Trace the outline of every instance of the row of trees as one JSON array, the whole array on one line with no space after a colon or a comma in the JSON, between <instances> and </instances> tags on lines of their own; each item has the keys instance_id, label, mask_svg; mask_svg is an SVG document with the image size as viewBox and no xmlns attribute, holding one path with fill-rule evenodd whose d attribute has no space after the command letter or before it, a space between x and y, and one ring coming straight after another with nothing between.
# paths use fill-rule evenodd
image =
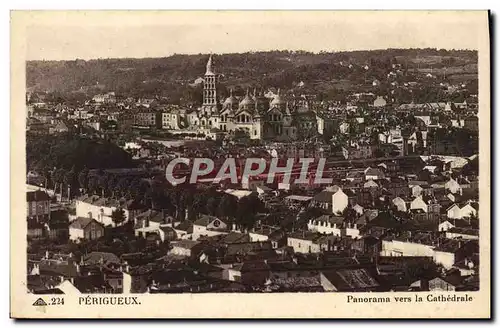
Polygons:
<instances>
[{"instance_id":1,"label":"row of trees","mask_svg":"<svg viewBox=\"0 0 500 328\"><path fill-rule=\"evenodd\" d=\"M144 208L150 208L164 211L178 219L182 220L187 219L194 220L201 214L214 215L235 223L244 228L251 228L255 223L257 213L265 211L265 207L256 194L252 194L239 200L235 197L212 188L202 189L191 186L178 186L174 187L168 184L160 178L149 180L142 179L138 177L119 177L104 173L92 174L85 168L78 175L78 185L83 193L92 194L119 199L123 197L134 200L135 205ZM117 213L117 223L119 223L121 216Z\"/></svg>"}]
</instances>

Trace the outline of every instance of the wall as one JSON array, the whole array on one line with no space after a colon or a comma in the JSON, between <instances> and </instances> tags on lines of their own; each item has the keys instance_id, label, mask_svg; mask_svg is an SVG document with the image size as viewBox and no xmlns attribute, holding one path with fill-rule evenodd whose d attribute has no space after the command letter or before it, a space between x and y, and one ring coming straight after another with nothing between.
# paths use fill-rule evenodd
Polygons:
<instances>
[{"instance_id":1,"label":"wall","mask_svg":"<svg viewBox=\"0 0 500 328\"><path fill-rule=\"evenodd\" d=\"M69 239L72 240L83 239L84 237L84 233L83 229L79 229L71 228L70 226L69 231Z\"/></svg>"},{"instance_id":2,"label":"wall","mask_svg":"<svg viewBox=\"0 0 500 328\"><path fill-rule=\"evenodd\" d=\"M437 251L435 251L434 254L433 259L437 264L441 264L446 269L448 269L452 268L455 262L455 255L452 253Z\"/></svg>"},{"instance_id":3,"label":"wall","mask_svg":"<svg viewBox=\"0 0 500 328\"><path fill-rule=\"evenodd\" d=\"M266 241L268 240L268 236L263 235L255 233L250 232L249 235L251 243L252 242Z\"/></svg>"},{"instance_id":4,"label":"wall","mask_svg":"<svg viewBox=\"0 0 500 328\"><path fill-rule=\"evenodd\" d=\"M293 248L295 252L300 253L319 253L320 251L320 247L318 244L314 244L312 241L293 238L288 237L287 245Z\"/></svg>"},{"instance_id":5,"label":"wall","mask_svg":"<svg viewBox=\"0 0 500 328\"><path fill-rule=\"evenodd\" d=\"M420 256L433 257L434 254L433 247L428 245L402 241L394 240L390 241L382 240L382 246L380 254L382 256L406 256L410 257L415 256Z\"/></svg>"}]
</instances>

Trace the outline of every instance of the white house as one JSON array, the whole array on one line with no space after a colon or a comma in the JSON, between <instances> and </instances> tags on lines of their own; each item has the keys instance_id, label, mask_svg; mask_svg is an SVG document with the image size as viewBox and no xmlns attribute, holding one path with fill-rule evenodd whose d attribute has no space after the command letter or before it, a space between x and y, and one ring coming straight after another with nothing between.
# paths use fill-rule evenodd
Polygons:
<instances>
[{"instance_id":1,"label":"white house","mask_svg":"<svg viewBox=\"0 0 500 328\"><path fill-rule=\"evenodd\" d=\"M368 167L364 172L365 176L365 180L376 180L383 179L385 176L383 172L383 171L378 168L374 168Z\"/></svg>"},{"instance_id":2,"label":"white house","mask_svg":"<svg viewBox=\"0 0 500 328\"><path fill-rule=\"evenodd\" d=\"M461 214L462 218L468 217L477 216L477 203L471 204L473 203L468 203L462 207L460 211L461 211Z\"/></svg>"},{"instance_id":3,"label":"white house","mask_svg":"<svg viewBox=\"0 0 500 328\"><path fill-rule=\"evenodd\" d=\"M451 219L460 219L462 216L460 207L456 204L452 204L447 210L447 217Z\"/></svg>"},{"instance_id":4,"label":"white house","mask_svg":"<svg viewBox=\"0 0 500 328\"><path fill-rule=\"evenodd\" d=\"M332 212L335 213L341 213L347 208L348 204L348 198L347 194L344 193L340 187L332 196Z\"/></svg>"},{"instance_id":5,"label":"white house","mask_svg":"<svg viewBox=\"0 0 500 328\"><path fill-rule=\"evenodd\" d=\"M201 215L201 218L197 220L193 223L193 227L192 240L198 240L202 236L206 236L208 237L223 234L228 234L229 231L227 223L216 217L205 215Z\"/></svg>"},{"instance_id":6,"label":"white house","mask_svg":"<svg viewBox=\"0 0 500 328\"><path fill-rule=\"evenodd\" d=\"M400 197L397 197L393 199L392 202L396 207L398 211L403 212L407 212L407 205L405 200Z\"/></svg>"},{"instance_id":7,"label":"white house","mask_svg":"<svg viewBox=\"0 0 500 328\"><path fill-rule=\"evenodd\" d=\"M309 231L322 233L323 234L332 234L337 236L341 236L341 230L344 219L343 217L337 216L324 215L317 218L309 220L307 227Z\"/></svg>"},{"instance_id":8,"label":"white house","mask_svg":"<svg viewBox=\"0 0 500 328\"><path fill-rule=\"evenodd\" d=\"M443 232L447 231L452 228L456 226L448 220L446 220L442 222L438 225L438 231Z\"/></svg>"},{"instance_id":9,"label":"white house","mask_svg":"<svg viewBox=\"0 0 500 328\"><path fill-rule=\"evenodd\" d=\"M121 207L124 211L125 217L125 222L129 219L130 215L129 210L125 208L120 206L120 202L114 199L106 198L93 195L94 196L84 196L76 200L75 205L76 213L76 217L88 217L96 219L100 223L106 226L113 225L112 214L116 210Z\"/></svg>"},{"instance_id":10,"label":"white house","mask_svg":"<svg viewBox=\"0 0 500 328\"><path fill-rule=\"evenodd\" d=\"M104 236L104 226L100 223L94 219L87 217L79 217L70 223L69 228L69 239L73 241L86 240L91 240L98 239Z\"/></svg>"},{"instance_id":11,"label":"white house","mask_svg":"<svg viewBox=\"0 0 500 328\"><path fill-rule=\"evenodd\" d=\"M364 183L363 187L366 188L377 188L379 187L377 183L376 182L372 180L368 180L368 181Z\"/></svg>"},{"instance_id":12,"label":"white house","mask_svg":"<svg viewBox=\"0 0 500 328\"><path fill-rule=\"evenodd\" d=\"M427 213L428 211L428 205L424 200L422 196L417 196L410 204L410 209L420 209Z\"/></svg>"},{"instance_id":13,"label":"white house","mask_svg":"<svg viewBox=\"0 0 500 328\"><path fill-rule=\"evenodd\" d=\"M434 262L440 264L446 269L451 269L454 265L456 261L455 258L455 252L452 250L446 250L438 248L434 250L433 258Z\"/></svg>"},{"instance_id":14,"label":"white house","mask_svg":"<svg viewBox=\"0 0 500 328\"><path fill-rule=\"evenodd\" d=\"M352 207L355 212L359 215L362 215L364 213L364 209L361 205L357 204Z\"/></svg>"},{"instance_id":15,"label":"white house","mask_svg":"<svg viewBox=\"0 0 500 328\"><path fill-rule=\"evenodd\" d=\"M179 256L184 256L189 257L195 255L196 251L200 250L197 246L201 245L200 244L199 242L191 240L178 240L180 241L175 241L171 243L172 248L170 249L169 254L171 254Z\"/></svg>"},{"instance_id":16,"label":"white house","mask_svg":"<svg viewBox=\"0 0 500 328\"><path fill-rule=\"evenodd\" d=\"M414 242L411 240L400 240L394 239L392 240L382 240L381 250L380 255L385 256L404 256L409 257L424 256L431 257L434 255L433 246L423 243Z\"/></svg>"},{"instance_id":17,"label":"white house","mask_svg":"<svg viewBox=\"0 0 500 328\"><path fill-rule=\"evenodd\" d=\"M451 219L460 219L475 216L477 216L477 203L468 203L461 208L456 204L451 205L447 210L447 217Z\"/></svg>"},{"instance_id":18,"label":"white house","mask_svg":"<svg viewBox=\"0 0 500 328\"><path fill-rule=\"evenodd\" d=\"M413 197L418 197L422 195L423 189L420 185L413 185L411 188L411 193Z\"/></svg>"},{"instance_id":19,"label":"white house","mask_svg":"<svg viewBox=\"0 0 500 328\"><path fill-rule=\"evenodd\" d=\"M295 253L319 253L321 250L320 245L314 242L318 237L317 233L312 232L308 232L302 231L304 232L299 232L289 235L287 239L287 246L292 247Z\"/></svg>"},{"instance_id":20,"label":"white house","mask_svg":"<svg viewBox=\"0 0 500 328\"><path fill-rule=\"evenodd\" d=\"M455 179L451 178L450 179L445 185L445 189L449 190L451 193L455 194L459 193L461 194L462 189L460 185Z\"/></svg>"}]
</instances>

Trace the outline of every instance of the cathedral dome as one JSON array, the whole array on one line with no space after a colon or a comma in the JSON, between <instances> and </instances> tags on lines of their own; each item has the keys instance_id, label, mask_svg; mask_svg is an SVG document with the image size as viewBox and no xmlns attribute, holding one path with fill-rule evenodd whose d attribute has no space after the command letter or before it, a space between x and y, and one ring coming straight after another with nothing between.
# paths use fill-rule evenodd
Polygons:
<instances>
[{"instance_id":1,"label":"cathedral dome","mask_svg":"<svg viewBox=\"0 0 500 328\"><path fill-rule=\"evenodd\" d=\"M223 106L232 106L232 105L237 103L238 102L236 98L234 97L232 93L232 88L230 91L230 96L224 100Z\"/></svg>"},{"instance_id":2,"label":"cathedral dome","mask_svg":"<svg viewBox=\"0 0 500 328\"><path fill-rule=\"evenodd\" d=\"M240 107L249 106L254 105L255 103L255 102L249 94L247 88L247 92L246 95L243 99L239 104Z\"/></svg>"}]
</instances>

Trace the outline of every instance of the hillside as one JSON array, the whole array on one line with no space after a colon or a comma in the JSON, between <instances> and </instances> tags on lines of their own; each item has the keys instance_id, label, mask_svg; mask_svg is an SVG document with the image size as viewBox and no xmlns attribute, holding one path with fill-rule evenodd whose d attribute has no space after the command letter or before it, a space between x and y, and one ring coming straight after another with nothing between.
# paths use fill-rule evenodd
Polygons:
<instances>
[{"instance_id":1,"label":"hillside","mask_svg":"<svg viewBox=\"0 0 500 328\"><path fill-rule=\"evenodd\" d=\"M409 49L388 49L383 50L323 53L316 54L302 51L279 51L216 55L214 59L217 71L223 75L221 81L227 87L237 86L236 94L242 94L245 87L269 88L273 87L290 89L302 82L304 91L327 92L340 89L347 90L370 84L373 79L383 80L394 64L400 64L405 72L424 72L430 70L451 80L468 80L477 78L477 51L463 50ZM121 95L142 96L159 95L175 101L192 97L193 89L197 89L193 82L204 73L207 55L175 55L164 58L78 60L70 61L27 61L27 86L29 91L43 91L67 93L78 93L90 95L105 91L114 91Z\"/></svg>"}]
</instances>

